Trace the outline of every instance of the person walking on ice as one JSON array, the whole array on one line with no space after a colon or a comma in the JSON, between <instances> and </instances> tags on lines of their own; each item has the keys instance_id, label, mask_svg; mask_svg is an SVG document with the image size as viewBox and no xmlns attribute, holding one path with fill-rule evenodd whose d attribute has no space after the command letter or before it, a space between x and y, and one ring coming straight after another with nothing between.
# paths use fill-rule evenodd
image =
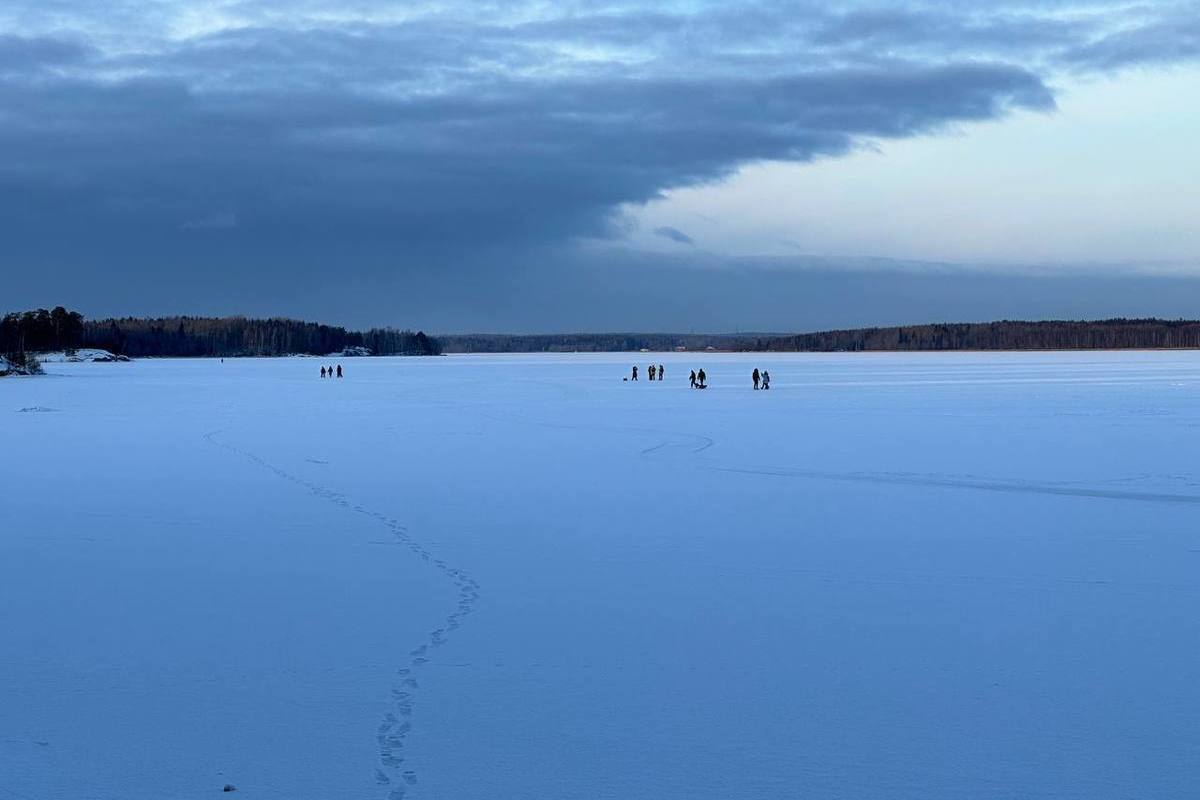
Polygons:
<instances>
[{"instance_id":1,"label":"person walking on ice","mask_svg":"<svg viewBox=\"0 0 1200 800\"><path fill-rule=\"evenodd\" d=\"M656 368L654 364L650 364L648 368L648 381L654 381L656 376Z\"/></svg>"},{"instance_id":2,"label":"person walking on ice","mask_svg":"<svg viewBox=\"0 0 1200 800\"><path fill-rule=\"evenodd\" d=\"M706 385L706 375L705 371L702 367L697 374L698 388L703 389L707 388Z\"/></svg>"},{"instance_id":3,"label":"person walking on ice","mask_svg":"<svg viewBox=\"0 0 1200 800\"><path fill-rule=\"evenodd\" d=\"M690 373L689 379L691 388L696 389L697 379L696 372L693 368Z\"/></svg>"},{"instance_id":4,"label":"person walking on ice","mask_svg":"<svg viewBox=\"0 0 1200 800\"><path fill-rule=\"evenodd\" d=\"M665 379L665 368L662 364L658 364L658 380L661 381Z\"/></svg>"},{"instance_id":5,"label":"person walking on ice","mask_svg":"<svg viewBox=\"0 0 1200 800\"><path fill-rule=\"evenodd\" d=\"M755 368L752 374L753 389L758 391L760 384L760 374L759 369Z\"/></svg>"},{"instance_id":6,"label":"person walking on ice","mask_svg":"<svg viewBox=\"0 0 1200 800\"><path fill-rule=\"evenodd\" d=\"M769 390L770 377L768 371L764 369L762 373L762 390Z\"/></svg>"},{"instance_id":7,"label":"person walking on ice","mask_svg":"<svg viewBox=\"0 0 1200 800\"><path fill-rule=\"evenodd\" d=\"M338 365L337 368L336 373L336 377L340 379L341 378L343 377L343 373L341 365Z\"/></svg>"},{"instance_id":8,"label":"person walking on ice","mask_svg":"<svg viewBox=\"0 0 1200 800\"><path fill-rule=\"evenodd\" d=\"M638 369L636 365L632 366L632 370L631 381L638 381Z\"/></svg>"},{"instance_id":9,"label":"person walking on ice","mask_svg":"<svg viewBox=\"0 0 1200 800\"><path fill-rule=\"evenodd\" d=\"M321 378L325 378L327 373L326 374L326 370L324 366L322 366L320 370L320 374Z\"/></svg>"}]
</instances>

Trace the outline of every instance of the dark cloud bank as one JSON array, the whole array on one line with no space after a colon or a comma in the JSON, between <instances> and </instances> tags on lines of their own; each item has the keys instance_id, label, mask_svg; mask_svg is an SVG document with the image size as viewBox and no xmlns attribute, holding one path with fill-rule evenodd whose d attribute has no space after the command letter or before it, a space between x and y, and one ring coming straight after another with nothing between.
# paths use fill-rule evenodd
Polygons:
<instances>
[{"instance_id":1,"label":"dark cloud bank","mask_svg":"<svg viewBox=\"0 0 1200 800\"><path fill-rule=\"evenodd\" d=\"M436 330L483 329L804 327L801 309L819 288L845 300L821 303L822 325L993 316L1005 292L1027 295L1021 316L1071 314L1072 303L1039 302L1055 291L1010 288L1029 278L938 276L801 269L690 268L608 248L605 260L572 242L621 236L620 204L649 201L665 189L717 180L749 161L837 156L871 140L922 135L961 121L995 119L1014 109L1053 110L1052 74L1187 60L1200 53L1195 4L1046 6L936 3L901 12L889 7L850 7L835 13L801 3L721 3L665 13L652 4L567 5L551 16L520 4L446 6L389 17L384 5L242 3L235 18L187 30L189 6L112 4L100 15L89 3L16 4L0 20L0 255L9 307L69 301L90 313L209 312L295 313L352 323L413 322ZM684 231L662 227L657 235L691 245ZM988 301L979 300L983 281L998 282ZM1102 313L1102 303L1079 309L1086 316Z\"/></svg>"}]
</instances>

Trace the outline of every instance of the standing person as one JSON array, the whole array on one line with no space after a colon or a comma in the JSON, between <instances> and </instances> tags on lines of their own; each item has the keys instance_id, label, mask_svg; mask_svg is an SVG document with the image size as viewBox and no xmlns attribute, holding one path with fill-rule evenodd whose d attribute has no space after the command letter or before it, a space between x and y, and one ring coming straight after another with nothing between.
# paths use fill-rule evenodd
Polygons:
<instances>
[{"instance_id":1,"label":"standing person","mask_svg":"<svg viewBox=\"0 0 1200 800\"><path fill-rule=\"evenodd\" d=\"M320 374L321 378L325 378L327 373L326 374L326 370L324 366L322 366L320 370Z\"/></svg>"},{"instance_id":2,"label":"standing person","mask_svg":"<svg viewBox=\"0 0 1200 800\"><path fill-rule=\"evenodd\" d=\"M698 387L702 389L706 389L706 374L704 369L701 367L697 374L698 383Z\"/></svg>"},{"instance_id":3,"label":"standing person","mask_svg":"<svg viewBox=\"0 0 1200 800\"><path fill-rule=\"evenodd\" d=\"M762 373L762 389L766 390L769 389L770 377L768 371L764 369Z\"/></svg>"},{"instance_id":4,"label":"standing person","mask_svg":"<svg viewBox=\"0 0 1200 800\"><path fill-rule=\"evenodd\" d=\"M336 371L336 375L339 379L343 377L343 373L341 365L339 364Z\"/></svg>"},{"instance_id":5,"label":"standing person","mask_svg":"<svg viewBox=\"0 0 1200 800\"><path fill-rule=\"evenodd\" d=\"M658 380L660 381L664 380L665 376L665 368L662 364L658 364Z\"/></svg>"},{"instance_id":6,"label":"standing person","mask_svg":"<svg viewBox=\"0 0 1200 800\"><path fill-rule=\"evenodd\" d=\"M650 381L654 381L656 376L656 368L654 364L651 364L648 368L648 378Z\"/></svg>"},{"instance_id":7,"label":"standing person","mask_svg":"<svg viewBox=\"0 0 1200 800\"><path fill-rule=\"evenodd\" d=\"M755 368L752 374L753 389L758 391L760 383L760 374L759 369Z\"/></svg>"},{"instance_id":8,"label":"standing person","mask_svg":"<svg viewBox=\"0 0 1200 800\"><path fill-rule=\"evenodd\" d=\"M632 368L632 374L631 381L638 381L638 369L635 364Z\"/></svg>"},{"instance_id":9,"label":"standing person","mask_svg":"<svg viewBox=\"0 0 1200 800\"><path fill-rule=\"evenodd\" d=\"M689 380L690 378L690 384L691 388L696 389L697 379L696 371L693 369L690 373Z\"/></svg>"}]
</instances>

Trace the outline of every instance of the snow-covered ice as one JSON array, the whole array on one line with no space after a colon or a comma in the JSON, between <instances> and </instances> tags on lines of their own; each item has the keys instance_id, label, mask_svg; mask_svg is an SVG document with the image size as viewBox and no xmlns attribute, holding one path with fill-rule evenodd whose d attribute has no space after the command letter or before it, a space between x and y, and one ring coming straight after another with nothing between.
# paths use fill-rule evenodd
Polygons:
<instances>
[{"instance_id":1,"label":"snow-covered ice","mask_svg":"<svg viewBox=\"0 0 1200 800\"><path fill-rule=\"evenodd\" d=\"M658 354L353 359L343 380L318 378L319 359L140 360L129 364L50 363L44 377L0 380L0 798L140 800L215 797L228 782L242 798L522 798L620 800L794 798L1173 798L1193 795L1200 777L1200 479L1200 352L768 355ZM754 365L771 370L770 392L749 390ZM689 391L686 372L704 366L712 388ZM666 364L666 382L644 380L650 362ZM636 360L643 380L621 381Z\"/></svg>"}]
</instances>

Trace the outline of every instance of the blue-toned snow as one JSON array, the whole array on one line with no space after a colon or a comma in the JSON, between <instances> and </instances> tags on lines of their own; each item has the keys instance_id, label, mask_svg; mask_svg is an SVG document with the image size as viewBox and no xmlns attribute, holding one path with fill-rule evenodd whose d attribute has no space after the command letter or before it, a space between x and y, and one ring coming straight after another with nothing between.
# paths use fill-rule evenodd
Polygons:
<instances>
[{"instance_id":1,"label":"blue-toned snow","mask_svg":"<svg viewBox=\"0 0 1200 800\"><path fill-rule=\"evenodd\" d=\"M345 379L319 379L320 359L144 360L127 364L47 364L48 376L0 381L0 799L138 800L217 797L228 782L242 798L741 800L752 798L1178 798L1196 795L1200 772L1200 352L1130 353L775 355L673 354L344 359ZM755 365L771 370L772 390L752 392L748 375ZM712 388L688 390L686 372L704 366ZM650 361L667 365L666 382L646 381ZM639 383L621 381L634 360L641 364Z\"/></svg>"}]
</instances>

